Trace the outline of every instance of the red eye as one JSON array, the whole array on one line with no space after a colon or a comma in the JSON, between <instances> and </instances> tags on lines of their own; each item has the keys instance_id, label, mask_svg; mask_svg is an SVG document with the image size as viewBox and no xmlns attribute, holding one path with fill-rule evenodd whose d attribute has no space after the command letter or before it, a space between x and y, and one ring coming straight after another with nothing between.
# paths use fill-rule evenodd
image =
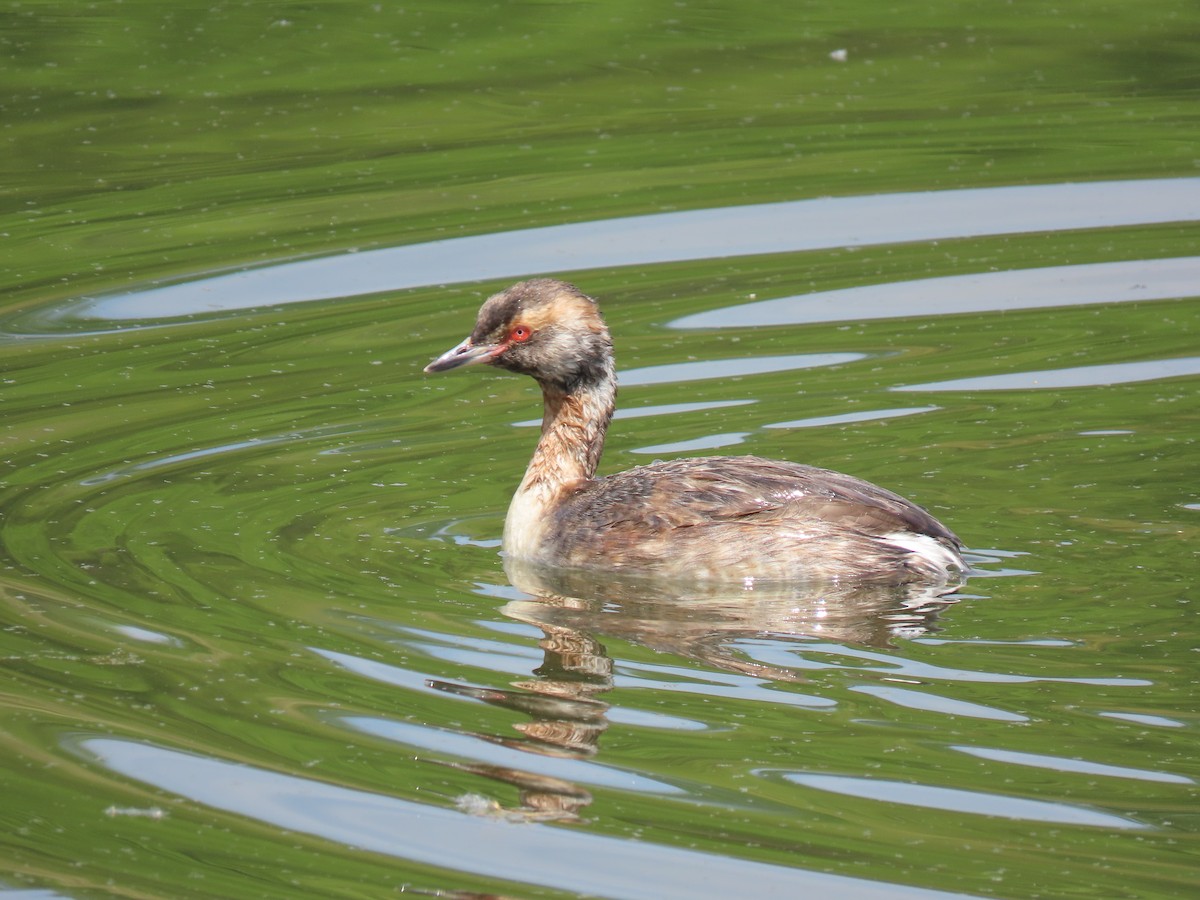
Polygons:
<instances>
[{"instance_id":1,"label":"red eye","mask_svg":"<svg viewBox=\"0 0 1200 900\"><path fill-rule=\"evenodd\" d=\"M526 341L531 337L532 332L529 327L522 325L518 325L510 332L510 340L518 343Z\"/></svg>"}]
</instances>

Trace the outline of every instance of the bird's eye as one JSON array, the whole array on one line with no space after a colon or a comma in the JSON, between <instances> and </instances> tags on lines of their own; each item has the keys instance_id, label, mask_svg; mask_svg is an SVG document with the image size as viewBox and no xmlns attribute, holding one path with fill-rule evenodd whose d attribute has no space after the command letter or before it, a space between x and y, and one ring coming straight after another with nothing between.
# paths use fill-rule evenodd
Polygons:
<instances>
[{"instance_id":1,"label":"bird's eye","mask_svg":"<svg viewBox=\"0 0 1200 900\"><path fill-rule=\"evenodd\" d=\"M511 330L510 337L511 341L520 343L526 341L531 337L532 331L529 327L522 325L518 325Z\"/></svg>"}]
</instances>

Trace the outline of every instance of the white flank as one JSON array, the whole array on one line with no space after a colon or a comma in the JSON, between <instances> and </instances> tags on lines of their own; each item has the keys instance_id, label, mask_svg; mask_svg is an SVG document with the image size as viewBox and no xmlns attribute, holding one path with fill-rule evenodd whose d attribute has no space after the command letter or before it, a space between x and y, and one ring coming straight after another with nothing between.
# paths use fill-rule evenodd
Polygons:
<instances>
[{"instance_id":1,"label":"white flank","mask_svg":"<svg viewBox=\"0 0 1200 900\"><path fill-rule=\"evenodd\" d=\"M937 540L927 535L909 532L894 532L883 536L883 540L890 544L904 548L926 560L947 574L964 571L966 565L958 554Z\"/></svg>"}]
</instances>

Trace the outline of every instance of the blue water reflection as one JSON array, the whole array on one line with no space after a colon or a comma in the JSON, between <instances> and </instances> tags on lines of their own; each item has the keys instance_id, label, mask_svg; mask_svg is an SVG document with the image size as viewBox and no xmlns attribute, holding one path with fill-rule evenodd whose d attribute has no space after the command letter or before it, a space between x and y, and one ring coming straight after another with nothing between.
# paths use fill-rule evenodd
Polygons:
<instances>
[{"instance_id":1,"label":"blue water reflection","mask_svg":"<svg viewBox=\"0 0 1200 900\"><path fill-rule=\"evenodd\" d=\"M894 386L891 390L909 392L1023 390L1104 386L1166 379L1200 374L1200 357L1181 358L1105 364L1046 370L1007 373L910 385Z\"/></svg>"},{"instance_id":2,"label":"blue water reflection","mask_svg":"<svg viewBox=\"0 0 1200 900\"><path fill-rule=\"evenodd\" d=\"M1110 262L992 272L868 285L754 302L683 316L668 323L675 328L739 328L950 315L1183 298L1200 295L1200 256L1169 259Z\"/></svg>"},{"instance_id":3,"label":"blue water reflection","mask_svg":"<svg viewBox=\"0 0 1200 900\"><path fill-rule=\"evenodd\" d=\"M812 199L779 203L686 211L510 231L280 263L263 267L223 273L101 297L80 299L45 314L52 320L146 321L383 292L426 286L590 269L914 241L1124 226L1196 220L1200 206L1200 178L1163 179L1021 186ZM688 317L676 322L696 326L696 320Z\"/></svg>"},{"instance_id":4,"label":"blue water reflection","mask_svg":"<svg viewBox=\"0 0 1200 900\"><path fill-rule=\"evenodd\" d=\"M110 770L205 805L348 846L460 871L591 895L656 900L669 896L737 896L750 883L761 897L837 896L854 900L885 900L963 896L801 870L533 823L519 823L350 788L132 741L96 736L78 741L82 751ZM461 809L488 813L489 807L462 803Z\"/></svg>"},{"instance_id":5,"label":"blue water reflection","mask_svg":"<svg viewBox=\"0 0 1200 900\"><path fill-rule=\"evenodd\" d=\"M879 779L808 773L784 773L788 781L810 788L869 800L984 816L992 816L1036 822L1089 826L1117 829L1144 829L1145 825L1122 817L1068 804L1006 796L995 793L948 788Z\"/></svg>"}]
</instances>

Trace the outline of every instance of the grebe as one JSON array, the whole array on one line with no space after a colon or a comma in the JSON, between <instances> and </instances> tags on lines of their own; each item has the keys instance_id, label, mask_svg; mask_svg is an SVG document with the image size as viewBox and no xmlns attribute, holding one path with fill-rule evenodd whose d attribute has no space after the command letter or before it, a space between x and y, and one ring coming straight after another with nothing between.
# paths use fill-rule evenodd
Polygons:
<instances>
[{"instance_id":1,"label":"grebe","mask_svg":"<svg viewBox=\"0 0 1200 900\"><path fill-rule=\"evenodd\" d=\"M540 439L506 516L502 546L507 556L549 566L629 571L671 578L719 582L860 580L889 583L958 582L967 569L960 540L930 514L900 496L852 476L805 465L750 456L690 458L659 462L597 479L595 475L614 408L616 379L611 337L594 300L569 283L552 279L522 281L489 298L482 306L470 336L426 366L427 374L482 363L532 376L542 388L544 412Z\"/></svg>"}]
</instances>

